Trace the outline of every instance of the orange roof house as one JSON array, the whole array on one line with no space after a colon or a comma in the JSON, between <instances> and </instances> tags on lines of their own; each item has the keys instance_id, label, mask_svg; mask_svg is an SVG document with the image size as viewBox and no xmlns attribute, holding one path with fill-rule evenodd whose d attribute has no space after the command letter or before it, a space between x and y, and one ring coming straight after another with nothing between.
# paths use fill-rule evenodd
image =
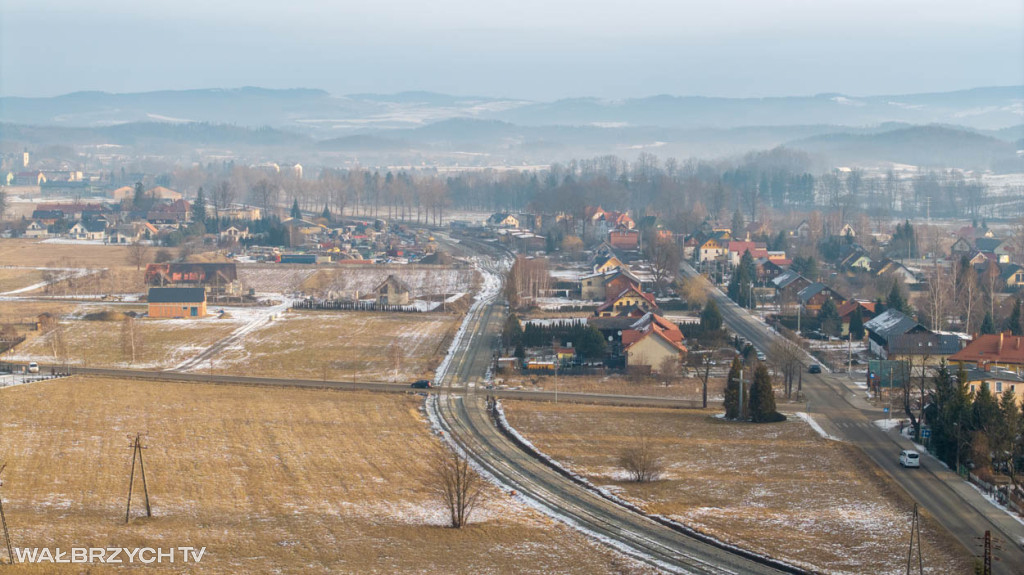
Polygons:
<instances>
[{"instance_id":1,"label":"orange roof house","mask_svg":"<svg viewBox=\"0 0 1024 575\"><path fill-rule=\"evenodd\" d=\"M683 337L677 326L654 313L647 313L642 317L629 329L622 332L622 340L623 350L626 356L627 366L633 367L644 366L654 372L660 371L666 364L666 360L678 362L688 350L683 343Z\"/></svg>"},{"instance_id":2,"label":"orange roof house","mask_svg":"<svg viewBox=\"0 0 1024 575\"><path fill-rule=\"evenodd\" d=\"M614 315L624 314L635 308L645 311L653 311L658 309L654 296L643 292L631 285L617 296L609 299L595 310L595 315L602 317L610 317Z\"/></svg>"},{"instance_id":3,"label":"orange roof house","mask_svg":"<svg viewBox=\"0 0 1024 575\"><path fill-rule=\"evenodd\" d=\"M998 334L978 335L963 349L949 356L949 361L963 364L972 363L981 366L1024 366L1024 337L1014 335L1010 332L1003 332Z\"/></svg>"}]
</instances>

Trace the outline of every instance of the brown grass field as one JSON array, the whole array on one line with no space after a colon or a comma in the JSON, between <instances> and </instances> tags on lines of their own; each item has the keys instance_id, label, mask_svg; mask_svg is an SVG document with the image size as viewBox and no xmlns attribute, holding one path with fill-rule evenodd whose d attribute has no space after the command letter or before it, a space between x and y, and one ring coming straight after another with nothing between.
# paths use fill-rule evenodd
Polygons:
<instances>
[{"instance_id":1,"label":"brown grass field","mask_svg":"<svg viewBox=\"0 0 1024 575\"><path fill-rule=\"evenodd\" d=\"M119 266L128 266L128 247L105 245L44 243L34 239L0 239L0 265L26 266L107 268Z\"/></svg>"},{"instance_id":2,"label":"brown grass field","mask_svg":"<svg viewBox=\"0 0 1024 575\"><path fill-rule=\"evenodd\" d=\"M676 378L669 380L656 376L630 376L615 374L604 376L558 376L557 381L553 375L532 376L523 372L510 375L496 374L496 381L508 387L517 387L527 390L539 390L554 391L557 385L558 392L576 392L675 398L695 400L701 399L701 380L693 378ZM715 403L720 404L724 395L725 378L712 375L709 379L708 387L709 405Z\"/></svg>"},{"instance_id":3,"label":"brown grass field","mask_svg":"<svg viewBox=\"0 0 1024 575\"><path fill-rule=\"evenodd\" d=\"M540 449L598 484L642 505L646 511L669 516L720 539L828 573L843 574L902 574L906 561L912 504L898 487L871 466L860 452L847 444L823 439L801 420L759 426L722 421L705 412L518 402L505 402L509 422ZM629 483L616 458L624 447L636 443L636 429L646 429L666 467L663 479L645 484ZM941 574L970 572L970 559L959 554L960 546L925 516L922 531L927 572Z\"/></svg>"},{"instance_id":4,"label":"brown grass field","mask_svg":"<svg viewBox=\"0 0 1024 575\"><path fill-rule=\"evenodd\" d=\"M43 281L43 271L33 268L19 267L17 268L0 268L0 293L3 293L27 287L37 283Z\"/></svg>"},{"instance_id":5,"label":"brown grass field","mask_svg":"<svg viewBox=\"0 0 1024 575\"><path fill-rule=\"evenodd\" d=\"M96 321L80 319L66 319L62 321L67 349L67 360L69 364L96 367L108 367L165 368L172 367L200 352L231 333L240 324L235 321L218 319L212 316L200 320L138 319L143 342L133 364L121 348L121 323L117 321ZM29 332L29 339L14 350L12 358L50 363L61 362L54 354L53 333ZM77 306L66 306L74 316L108 310L126 312L130 310L144 311L146 306L108 306L85 304Z\"/></svg>"},{"instance_id":6,"label":"brown grass field","mask_svg":"<svg viewBox=\"0 0 1024 575\"><path fill-rule=\"evenodd\" d=\"M421 398L412 396L139 382L78 377L0 389L0 411L3 415L0 460L9 462L1 495L15 547L207 547L198 573L627 573L647 570L487 487L486 502L467 529L444 528L445 514L428 494L425 453L438 442L420 412ZM131 454L127 435L147 431L145 460L154 518L143 518L141 497L134 502L132 523L123 524ZM41 565L16 567L11 573L86 573L82 565ZM194 572L187 565L136 565L147 572ZM88 573L106 573L114 569L91 565Z\"/></svg>"},{"instance_id":7,"label":"brown grass field","mask_svg":"<svg viewBox=\"0 0 1024 575\"><path fill-rule=\"evenodd\" d=\"M289 311L276 320L247 334L242 342L228 348L214 358L214 373L237 373L240 366L253 368L264 376L292 376L310 379L325 378L335 380L404 381L430 376L444 355L461 318L457 315L440 313L309 312L302 311ZM387 348L394 341L404 350L396 374L394 362L388 357Z\"/></svg>"},{"instance_id":8,"label":"brown grass field","mask_svg":"<svg viewBox=\"0 0 1024 575\"><path fill-rule=\"evenodd\" d=\"M77 304L56 301L34 300L9 300L0 302L0 324L15 324L20 331L29 328L28 324L34 324L42 313L48 312L58 317L71 312L76 308Z\"/></svg>"}]
</instances>

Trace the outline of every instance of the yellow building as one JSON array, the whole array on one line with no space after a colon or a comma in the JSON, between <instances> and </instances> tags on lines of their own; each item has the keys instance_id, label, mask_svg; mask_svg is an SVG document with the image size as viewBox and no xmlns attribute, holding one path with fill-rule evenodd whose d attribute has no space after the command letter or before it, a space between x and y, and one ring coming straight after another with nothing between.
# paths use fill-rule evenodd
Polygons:
<instances>
[{"instance_id":1,"label":"yellow building","mask_svg":"<svg viewBox=\"0 0 1024 575\"><path fill-rule=\"evenodd\" d=\"M1024 380L1014 372L1001 370L990 371L975 369L967 369L967 387L972 394L978 393L984 383L988 383L989 391L998 399L1004 392L1012 394L1017 404L1021 406L1024 399Z\"/></svg>"}]
</instances>

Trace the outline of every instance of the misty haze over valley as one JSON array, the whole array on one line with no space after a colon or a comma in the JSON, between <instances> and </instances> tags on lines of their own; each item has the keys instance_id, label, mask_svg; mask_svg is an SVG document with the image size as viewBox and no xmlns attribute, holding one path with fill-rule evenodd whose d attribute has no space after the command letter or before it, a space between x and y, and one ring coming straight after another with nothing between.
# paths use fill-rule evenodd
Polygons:
<instances>
[{"instance_id":1,"label":"misty haze over valley","mask_svg":"<svg viewBox=\"0 0 1024 575\"><path fill-rule=\"evenodd\" d=\"M39 573L106 572L108 562L142 573L397 573L869 575L1024 575L1024 4L1019 0L517 0L372 0L173 0L2 0L0 15L0 568L19 562Z\"/></svg>"}]
</instances>

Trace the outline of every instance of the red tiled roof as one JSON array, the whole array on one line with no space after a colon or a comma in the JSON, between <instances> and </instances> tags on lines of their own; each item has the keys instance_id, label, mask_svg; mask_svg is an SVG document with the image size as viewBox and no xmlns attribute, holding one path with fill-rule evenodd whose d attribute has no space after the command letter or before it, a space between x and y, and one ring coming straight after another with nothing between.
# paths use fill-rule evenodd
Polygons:
<instances>
[{"instance_id":1,"label":"red tiled roof","mask_svg":"<svg viewBox=\"0 0 1024 575\"><path fill-rule=\"evenodd\" d=\"M642 298L650 303L652 307L657 307L656 301L653 295L641 291L632 286L630 286L614 297L607 300L597 308L598 312L609 309L614 306L615 302L621 299L631 291L636 293Z\"/></svg>"},{"instance_id":2,"label":"red tiled roof","mask_svg":"<svg viewBox=\"0 0 1024 575\"><path fill-rule=\"evenodd\" d=\"M978 336L963 349L950 356L949 360L953 362L986 362L1024 365L1024 337L1014 336L1009 331L998 334L982 335Z\"/></svg>"},{"instance_id":3,"label":"red tiled roof","mask_svg":"<svg viewBox=\"0 0 1024 575\"><path fill-rule=\"evenodd\" d=\"M875 302L854 300L849 300L838 306L837 310L839 317L845 317L853 312L856 307L860 307L871 314L875 314Z\"/></svg>"},{"instance_id":4,"label":"red tiled roof","mask_svg":"<svg viewBox=\"0 0 1024 575\"><path fill-rule=\"evenodd\" d=\"M676 340L656 323L652 323L642 330L624 330L622 334L622 342L625 350L650 335L654 335L659 337L681 352L686 352L687 348L681 343L681 340Z\"/></svg>"}]
</instances>

